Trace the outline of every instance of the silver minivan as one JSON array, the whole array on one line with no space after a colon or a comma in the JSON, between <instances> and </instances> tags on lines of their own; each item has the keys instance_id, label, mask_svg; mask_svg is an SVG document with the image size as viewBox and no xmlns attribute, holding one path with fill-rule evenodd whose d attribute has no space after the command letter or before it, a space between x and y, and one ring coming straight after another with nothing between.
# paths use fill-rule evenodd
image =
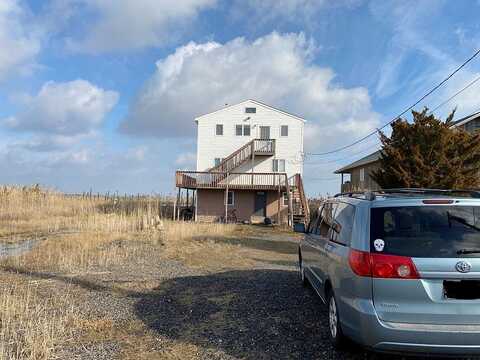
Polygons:
<instances>
[{"instance_id":1,"label":"silver minivan","mask_svg":"<svg viewBox=\"0 0 480 360\"><path fill-rule=\"evenodd\" d=\"M421 189L398 189L366 193L341 194L325 202L309 225L299 248L299 268L303 284L310 284L327 305L331 341L339 348L347 338L377 351L467 355L480 354L480 193L465 191L448 191Z\"/></svg>"}]
</instances>

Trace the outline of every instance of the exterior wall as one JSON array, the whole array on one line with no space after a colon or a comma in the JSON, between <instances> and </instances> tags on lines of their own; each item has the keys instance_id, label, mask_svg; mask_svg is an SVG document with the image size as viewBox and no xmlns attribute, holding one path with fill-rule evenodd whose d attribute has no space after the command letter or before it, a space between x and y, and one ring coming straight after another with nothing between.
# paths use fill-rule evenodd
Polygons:
<instances>
[{"instance_id":1,"label":"exterior wall","mask_svg":"<svg viewBox=\"0 0 480 360\"><path fill-rule=\"evenodd\" d=\"M206 222L212 222L219 221L225 214L224 198L225 194L224 190L199 189L197 192L197 217L199 221ZM256 191L242 190L234 190L234 206L228 206L228 210L235 209L236 211L237 220L241 222L245 221L252 222L252 216L254 212L255 198ZM278 192L272 191L267 191L267 205L266 212L267 216L275 222L277 221L278 205ZM280 209L281 219L281 223L286 223L288 220L288 206L284 205L281 197L281 205Z\"/></svg>"},{"instance_id":2,"label":"exterior wall","mask_svg":"<svg viewBox=\"0 0 480 360\"><path fill-rule=\"evenodd\" d=\"M371 177L372 172L379 168L379 162L375 162L373 163L367 164L363 166L358 167L351 170L351 178L349 183L342 185L342 192L349 191L377 190L381 188ZM365 181L360 181L360 169L364 167L365 175Z\"/></svg>"},{"instance_id":3,"label":"exterior wall","mask_svg":"<svg viewBox=\"0 0 480 360\"><path fill-rule=\"evenodd\" d=\"M303 142L304 122L301 120L251 101L247 101L201 117L197 118L197 171L204 171L214 166L214 159L226 157L253 139L260 137L260 126L270 126L270 137L276 140L275 156L265 157L256 157L253 166L253 172L272 172L272 159L285 159L285 169L289 177L297 173L303 174L303 165L299 158L303 152ZM235 125L251 125L251 136L235 136ZM252 172L252 165L250 161L237 170L237 172ZM223 124L224 136L215 135L216 124ZM288 125L288 137L281 137L281 125ZM256 114L245 113L245 107L256 107Z\"/></svg>"},{"instance_id":4,"label":"exterior wall","mask_svg":"<svg viewBox=\"0 0 480 360\"><path fill-rule=\"evenodd\" d=\"M480 119L478 118L461 125L461 128L469 132L473 132L472 133L480 129Z\"/></svg>"}]
</instances>

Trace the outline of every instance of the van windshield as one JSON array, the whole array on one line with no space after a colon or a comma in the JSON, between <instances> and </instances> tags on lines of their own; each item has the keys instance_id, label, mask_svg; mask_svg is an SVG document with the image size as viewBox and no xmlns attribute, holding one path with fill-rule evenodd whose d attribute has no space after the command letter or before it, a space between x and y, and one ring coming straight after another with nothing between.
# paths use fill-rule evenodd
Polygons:
<instances>
[{"instance_id":1,"label":"van windshield","mask_svg":"<svg viewBox=\"0 0 480 360\"><path fill-rule=\"evenodd\" d=\"M435 206L389 207L371 209L371 227L370 231L371 243L371 252L413 257L441 258L452 257L480 257L480 208L469 206Z\"/></svg>"}]
</instances>

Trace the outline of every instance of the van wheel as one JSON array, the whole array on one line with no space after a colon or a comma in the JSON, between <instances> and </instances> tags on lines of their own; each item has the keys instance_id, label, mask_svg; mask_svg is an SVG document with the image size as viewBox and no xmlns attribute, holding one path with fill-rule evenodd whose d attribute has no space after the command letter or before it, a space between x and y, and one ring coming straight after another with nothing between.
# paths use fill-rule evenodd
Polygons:
<instances>
[{"instance_id":1,"label":"van wheel","mask_svg":"<svg viewBox=\"0 0 480 360\"><path fill-rule=\"evenodd\" d=\"M304 287L308 287L310 285L308 280L306 276L305 275L305 270L303 266L302 257L300 251L299 254L299 271L302 284Z\"/></svg>"},{"instance_id":2,"label":"van wheel","mask_svg":"<svg viewBox=\"0 0 480 360\"><path fill-rule=\"evenodd\" d=\"M340 319L338 309L337 302L335 297L333 291L329 291L327 295L329 329L330 339L335 348L339 349L342 348L345 344L346 339L342 331L340 323Z\"/></svg>"}]
</instances>

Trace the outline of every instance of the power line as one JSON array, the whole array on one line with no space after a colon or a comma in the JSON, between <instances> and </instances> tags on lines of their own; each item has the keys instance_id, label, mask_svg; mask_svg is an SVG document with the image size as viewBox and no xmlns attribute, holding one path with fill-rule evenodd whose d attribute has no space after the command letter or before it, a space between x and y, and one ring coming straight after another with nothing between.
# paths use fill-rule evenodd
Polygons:
<instances>
[{"instance_id":1,"label":"power line","mask_svg":"<svg viewBox=\"0 0 480 360\"><path fill-rule=\"evenodd\" d=\"M355 141L350 144L343 146L333 150L321 153L310 153L307 155L318 156L322 156L338 152L349 148L365 140L371 136L377 134L378 131L381 130L395 121L406 113L411 110L434 92L444 84L451 78L471 61L480 54L480 48L469 58L465 61L444 79L424 95L412 105L404 110L398 115L388 122L383 125L379 128L363 137Z\"/></svg>"},{"instance_id":2,"label":"power line","mask_svg":"<svg viewBox=\"0 0 480 360\"><path fill-rule=\"evenodd\" d=\"M338 159L334 159L318 162L309 162L305 161L305 164L318 165L328 164L333 163L341 162L342 161L356 157L360 154L372 149L373 148L378 147L376 146L381 145L381 142L375 142L375 143L358 151L354 154L344 157Z\"/></svg>"},{"instance_id":3,"label":"power line","mask_svg":"<svg viewBox=\"0 0 480 360\"><path fill-rule=\"evenodd\" d=\"M465 91L476 83L480 80L480 76L479 76L476 78L464 87L458 91L453 95L441 103L433 109L429 111L430 114L434 112L438 109L443 106L449 102L453 99L460 94Z\"/></svg>"},{"instance_id":4,"label":"power line","mask_svg":"<svg viewBox=\"0 0 480 360\"><path fill-rule=\"evenodd\" d=\"M306 177L305 180L312 181L338 181L339 179L338 177L332 178L334 177L330 178L310 178Z\"/></svg>"}]
</instances>

